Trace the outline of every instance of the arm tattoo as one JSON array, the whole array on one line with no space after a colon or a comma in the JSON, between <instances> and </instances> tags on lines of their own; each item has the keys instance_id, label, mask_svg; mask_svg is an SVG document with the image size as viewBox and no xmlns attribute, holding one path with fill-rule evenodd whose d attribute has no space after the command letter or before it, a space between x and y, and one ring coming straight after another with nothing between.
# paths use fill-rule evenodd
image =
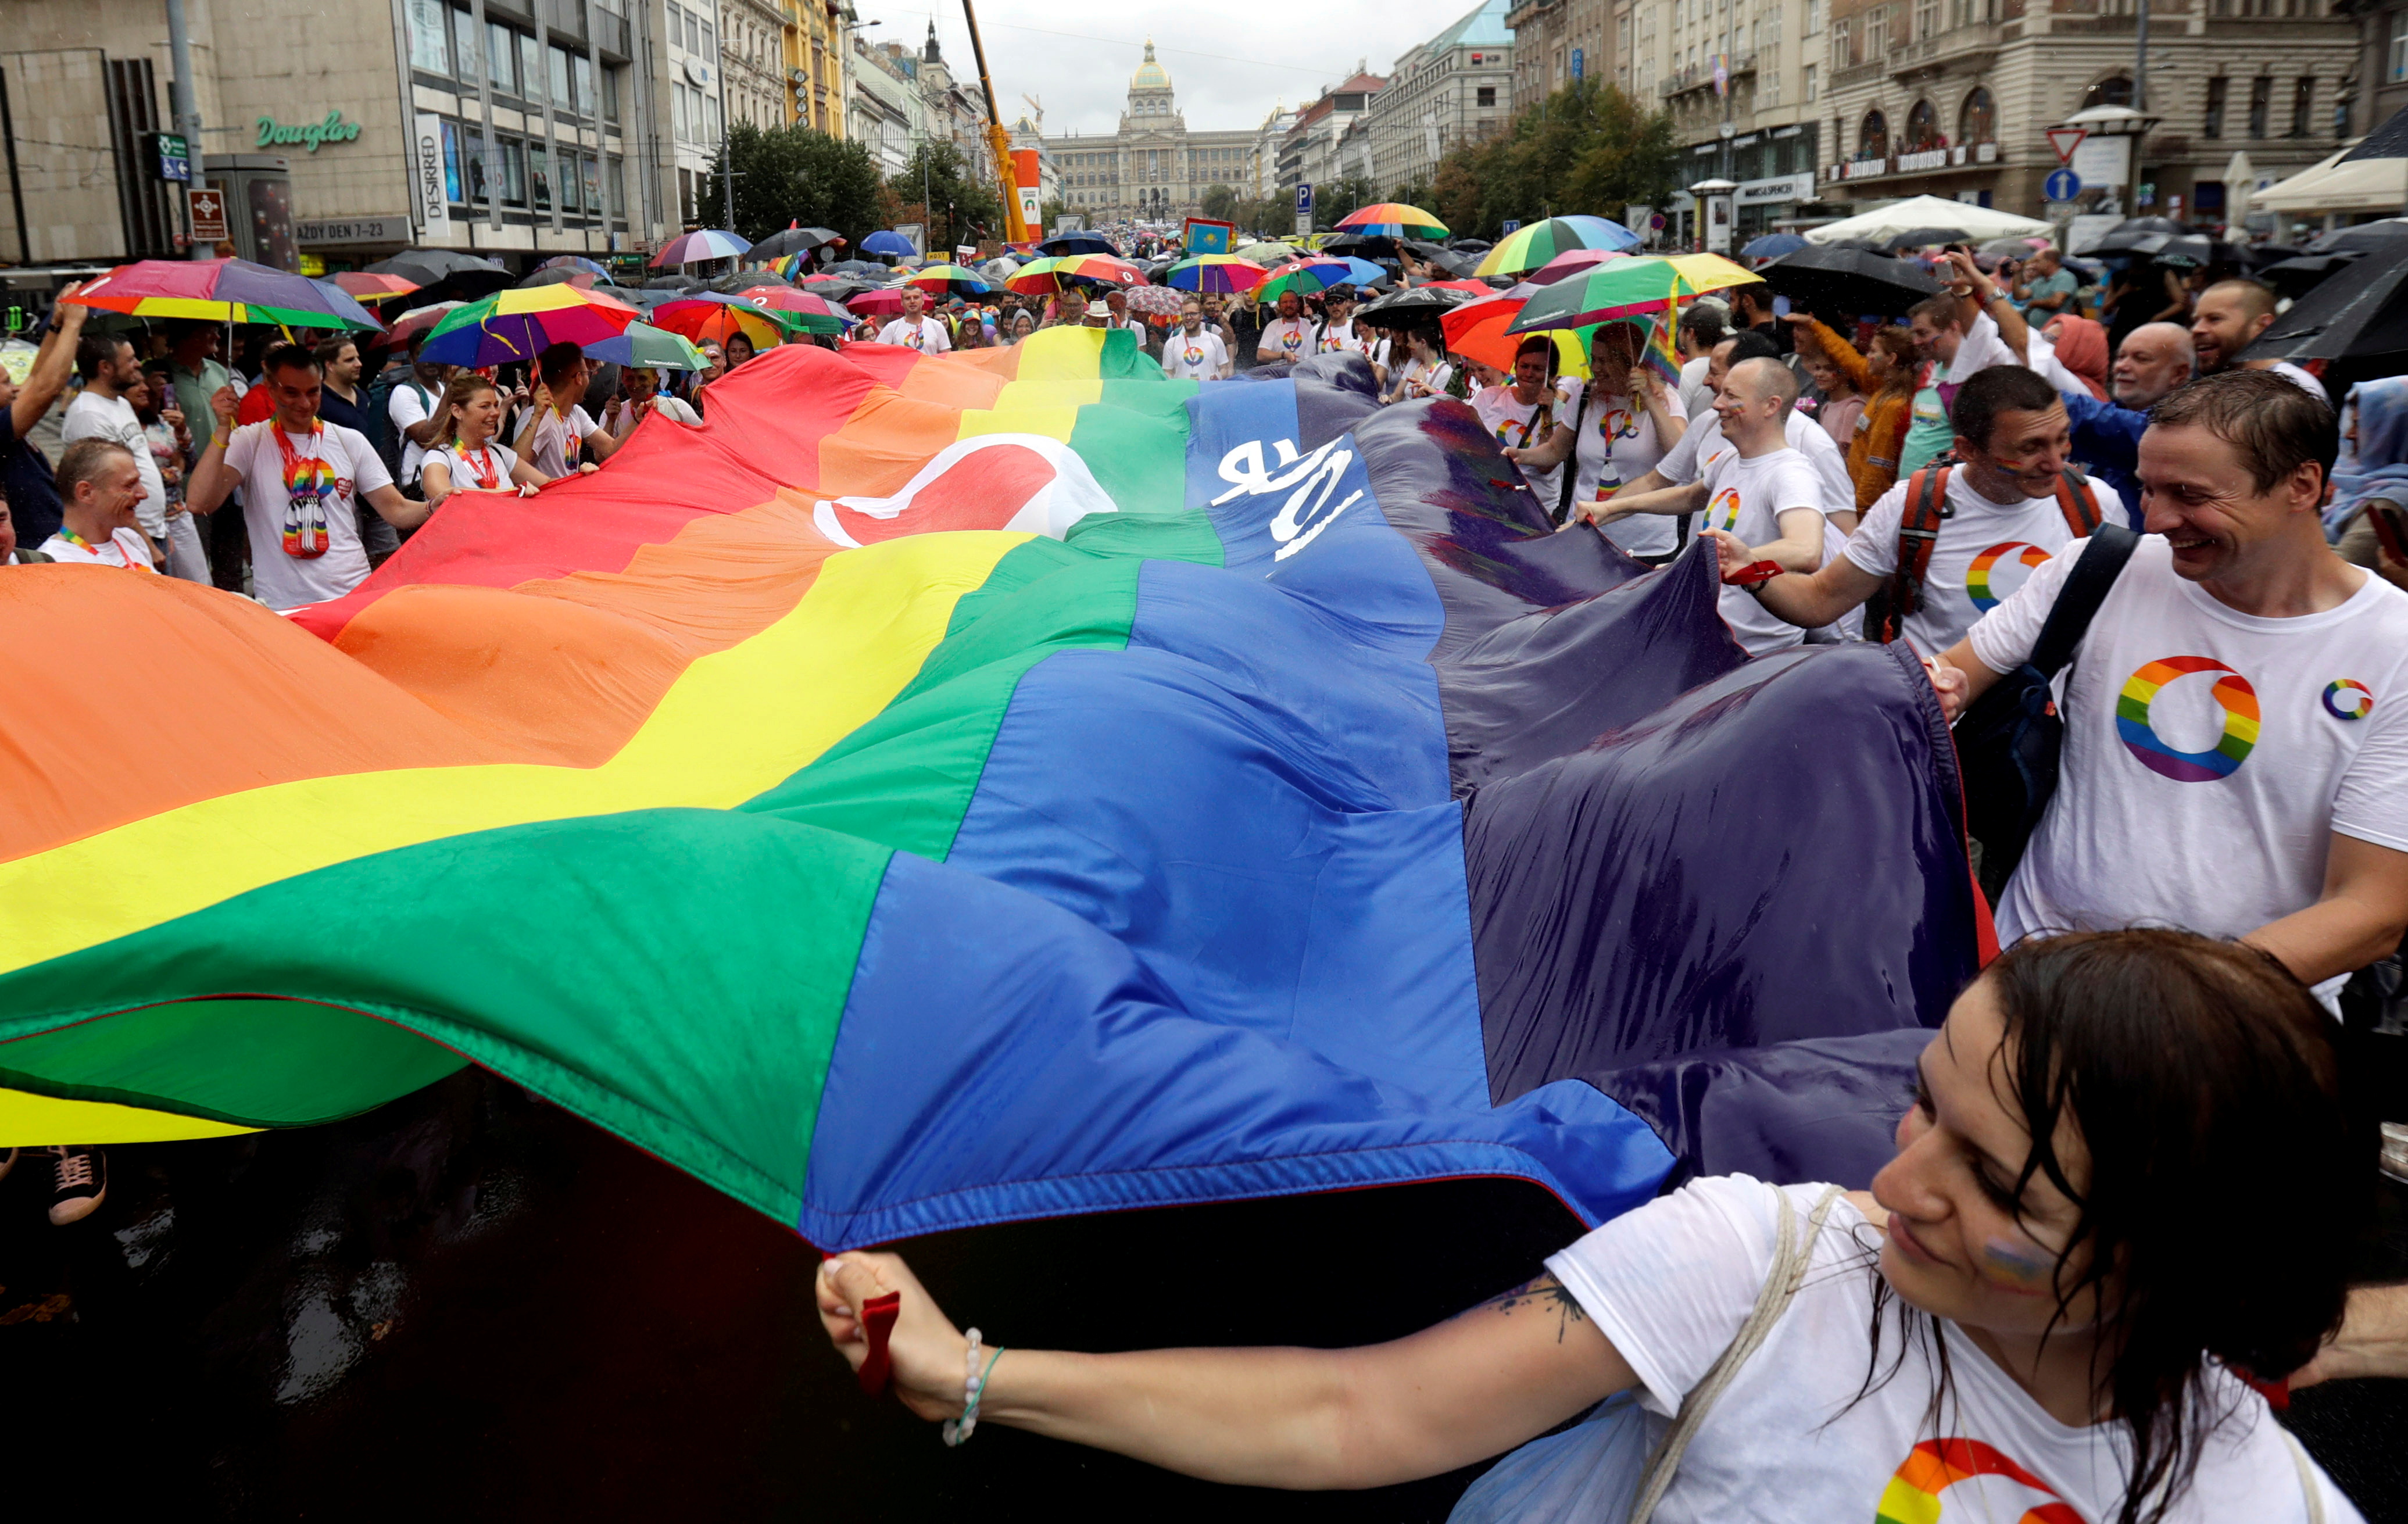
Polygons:
<instances>
[{"instance_id":1,"label":"arm tattoo","mask_svg":"<svg viewBox=\"0 0 2408 1524\"><path fill-rule=\"evenodd\" d=\"M1476 1305L1473 1312L1490 1308L1506 1316L1524 1312L1554 1316L1557 1323L1557 1343L1561 1344L1572 1325L1588 1320L1577 1298L1549 1271L1526 1283L1490 1298Z\"/></svg>"}]
</instances>

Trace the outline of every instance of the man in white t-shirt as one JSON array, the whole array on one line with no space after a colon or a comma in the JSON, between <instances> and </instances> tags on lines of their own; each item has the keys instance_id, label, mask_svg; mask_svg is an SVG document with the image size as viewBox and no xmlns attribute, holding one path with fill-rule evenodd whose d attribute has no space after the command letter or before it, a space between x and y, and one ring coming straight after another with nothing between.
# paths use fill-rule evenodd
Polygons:
<instances>
[{"instance_id":1,"label":"man in white t-shirt","mask_svg":"<svg viewBox=\"0 0 2408 1524\"><path fill-rule=\"evenodd\" d=\"M1955 645L1975 620L2019 588L2033 569L2083 533L2065 514L2057 494L2070 460L2070 423L2052 383L2028 369L1996 367L1977 374L1956 394L1954 449L1961 465L1926 467L1936 494L1945 471L1945 495L1917 601L1902 618L1902 633L1921 656L1931 656ZM1901 522L1915 489L1914 478L1902 479L1874 504L1839 554L1810 576L1784 575L1755 584L1753 591L1766 609L1784 620L1811 629L1841 620L1878 593L1899 571ZM2122 501L2103 482L2086 482L2091 522L2125 523ZM1736 571L1751 558L1747 545L1717 530L1725 571Z\"/></svg>"},{"instance_id":2,"label":"man in white t-shirt","mask_svg":"<svg viewBox=\"0 0 2408 1524\"><path fill-rule=\"evenodd\" d=\"M55 476L62 505L62 526L37 549L56 562L103 565L143 572L158 571L152 547L137 518L145 489L139 464L148 451L137 453L112 438L92 437L70 443L62 453Z\"/></svg>"},{"instance_id":3,"label":"man in white t-shirt","mask_svg":"<svg viewBox=\"0 0 2408 1524\"><path fill-rule=\"evenodd\" d=\"M1720 420L1710 408L1707 415L1693 422L1651 469L1613 493L1611 506L1619 512L1685 513L1704 505L1703 476L1733 449L1723 435ZM1855 491L1841 451L1821 425L1795 409L1783 423L1784 440L1812 465L1824 493L1824 510L1832 530L1827 549L1834 554L1856 522ZM1713 351L1711 379L1716 396L1731 367L1751 358L1773 357L1772 346L1760 334L1749 333L1725 339Z\"/></svg>"},{"instance_id":4,"label":"man in white t-shirt","mask_svg":"<svg viewBox=\"0 0 2408 1524\"><path fill-rule=\"evenodd\" d=\"M615 453L624 439L604 428L580 407L593 371L580 348L571 342L550 345L538 356L539 381L532 406L520 422L515 442L518 453L546 477L555 479L590 470Z\"/></svg>"},{"instance_id":5,"label":"man in white t-shirt","mask_svg":"<svg viewBox=\"0 0 2408 1524\"><path fill-rule=\"evenodd\" d=\"M123 392L139 384L142 376L131 343L119 335L86 332L78 343L78 369L85 384L64 412L61 440L67 445L88 438L113 440L134 453L140 468L144 496L136 513L141 533L150 541L154 560L167 561L172 533L166 491L140 421ZM179 511L175 518L185 521L182 535L190 553L182 570L186 580L208 581L207 564L188 514Z\"/></svg>"},{"instance_id":6,"label":"man in white t-shirt","mask_svg":"<svg viewBox=\"0 0 2408 1524\"><path fill-rule=\"evenodd\" d=\"M450 438L452 419L441 404L454 367L421 362L414 356L425 340L423 333L413 339L413 357L407 375L394 384L387 395L387 420L400 441L396 484L406 489L415 487L425 452Z\"/></svg>"},{"instance_id":7,"label":"man in white t-shirt","mask_svg":"<svg viewBox=\"0 0 2408 1524\"><path fill-rule=\"evenodd\" d=\"M1731 450L1710 467L1705 479L1706 501L1699 519L1699 530L1731 534L1747 547L1742 567L1776 567L1784 572L1813 572L1822 562L1825 546L1824 488L1804 455L1785 441L1784 424L1799 395L1795 374L1774 358L1743 361L1727 373L1714 409ZM1720 594L1721 609L1735 636L1751 655L1760 655L1801 643L1805 631L1770 614L1743 586L1726 582Z\"/></svg>"},{"instance_id":8,"label":"man in white t-shirt","mask_svg":"<svg viewBox=\"0 0 2408 1524\"><path fill-rule=\"evenodd\" d=\"M877 342L910 348L924 353L945 352L953 347L942 322L924 313L926 296L919 288L906 285L900 293L901 314L879 331Z\"/></svg>"},{"instance_id":9,"label":"man in white t-shirt","mask_svg":"<svg viewBox=\"0 0 2408 1524\"><path fill-rule=\"evenodd\" d=\"M2394 951L2408 925L2408 597L2332 553L2318 519L2338 442L2333 412L2282 377L2238 369L2200 380L2159 401L2139 450L2147 531L2081 640L2058 693L2066 726L2058 785L1999 907L2001 942L2035 932L2157 923L2245 939L2328 997L2346 974ZM1931 666L1935 684L1951 717L2028 655L2086 540L2066 547Z\"/></svg>"},{"instance_id":10,"label":"man in white t-shirt","mask_svg":"<svg viewBox=\"0 0 2408 1524\"><path fill-rule=\"evenodd\" d=\"M314 352L297 344L279 343L265 353L262 380L277 408L270 419L235 428L237 399L229 385L210 397L217 428L194 470L187 501L194 513L213 513L238 483L244 490L243 510L251 552L253 597L278 611L345 596L369 574L368 559L358 533L356 501L364 500L398 531L414 528L429 516L424 503L403 498L369 441L355 430L323 424L318 415L322 376Z\"/></svg>"},{"instance_id":11,"label":"man in white t-shirt","mask_svg":"<svg viewBox=\"0 0 2408 1524\"><path fill-rule=\"evenodd\" d=\"M1314 323L1304 316L1302 299L1295 290L1282 292L1277 301L1276 317L1263 328L1256 353L1257 363L1267 364L1305 359L1312 353Z\"/></svg>"},{"instance_id":12,"label":"man in white t-shirt","mask_svg":"<svg viewBox=\"0 0 2408 1524\"><path fill-rule=\"evenodd\" d=\"M1181 329L1168 337L1162 350L1161 365L1166 376L1172 379L1216 380L1231 375L1231 360L1218 335L1205 325L1200 299L1191 296L1182 303Z\"/></svg>"},{"instance_id":13,"label":"man in white t-shirt","mask_svg":"<svg viewBox=\"0 0 2408 1524\"><path fill-rule=\"evenodd\" d=\"M2266 370L2284 377L2329 406L2329 396L2322 383L2303 368L2284 360L2241 361L2239 355L2275 321L2279 297L2270 287L2253 280L2236 279L2217 282L2205 288L2198 297L2190 328L2199 373L2209 374L2235 367Z\"/></svg>"}]
</instances>

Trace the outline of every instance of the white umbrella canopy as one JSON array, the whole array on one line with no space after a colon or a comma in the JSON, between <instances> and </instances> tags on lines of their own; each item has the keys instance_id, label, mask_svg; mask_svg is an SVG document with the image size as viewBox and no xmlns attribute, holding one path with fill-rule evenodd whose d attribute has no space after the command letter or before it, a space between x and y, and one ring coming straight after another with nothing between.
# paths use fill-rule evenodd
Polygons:
<instances>
[{"instance_id":1,"label":"white umbrella canopy","mask_svg":"<svg viewBox=\"0 0 2408 1524\"><path fill-rule=\"evenodd\" d=\"M1824 244L1852 237L1881 243L1893 237L1917 229L1939 227L1961 230L1970 243L2008 237L2049 236L2053 230L2049 223L1996 209L1929 195L1917 195L1842 220L1804 230L1802 235L1813 243Z\"/></svg>"}]
</instances>

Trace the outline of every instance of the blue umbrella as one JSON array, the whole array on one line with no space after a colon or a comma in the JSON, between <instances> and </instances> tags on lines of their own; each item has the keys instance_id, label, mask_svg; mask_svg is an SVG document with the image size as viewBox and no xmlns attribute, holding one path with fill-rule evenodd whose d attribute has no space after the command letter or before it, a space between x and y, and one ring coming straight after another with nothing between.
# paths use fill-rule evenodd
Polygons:
<instances>
[{"instance_id":1,"label":"blue umbrella","mask_svg":"<svg viewBox=\"0 0 2408 1524\"><path fill-rule=\"evenodd\" d=\"M1744 246L1741 252L1742 257L1766 259L1778 258L1808 247L1808 240L1793 233L1776 233L1760 237Z\"/></svg>"},{"instance_id":2,"label":"blue umbrella","mask_svg":"<svg viewBox=\"0 0 2408 1524\"><path fill-rule=\"evenodd\" d=\"M865 237L860 246L862 252L874 254L909 256L919 252L908 237L890 230L882 230Z\"/></svg>"}]
</instances>

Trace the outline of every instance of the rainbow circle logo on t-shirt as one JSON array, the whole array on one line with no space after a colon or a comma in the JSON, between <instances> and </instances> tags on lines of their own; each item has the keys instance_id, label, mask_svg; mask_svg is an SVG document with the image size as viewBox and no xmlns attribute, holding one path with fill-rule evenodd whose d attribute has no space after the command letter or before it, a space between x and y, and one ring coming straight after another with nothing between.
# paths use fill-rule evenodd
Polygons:
<instances>
[{"instance_id":1,"label":"rainbow circle logo on t-shirt","mask_svg":"<svg viewBox=\"0 0 2408 1524\"><path fill-rule=\"evenodd\" d=\"M1191 367L1199 367L1204 362L1206 352L1199 346L1190 345L1183 348L1182 354L1185 365Z\"/></svg>"},{"instance_id":2,"label":"rainbow circle logo on t-shirt","mask_svg":"<svg viewBox=\"0 0 2408 1524\"><path fill-rule=\"evenodd\" d=\"M1736 488L1727 487L1715 495L1705 510L1701 522L1701 527L1734 531L1742 505L1741 496Z\"/></svg>"},{"instance_id":3,"label":"rainbow circle logo on t-shirt","mask_svg":"<svg viewBox=\"0 0 2408 1524\"><path fill-rule=\"evenodd\" d=\"M1992 1446L1974 1439L1927 1440L1915 1445L1885 1488L1877 1506L1876 1524L1930 1524L1942 1516L1941 1493L1958 1482L1974 1476L1998 1475L2048 1496L2051 1501L2025 1510L2017 1524L2084 1524L2080 1515L2046 1484Z\"/></svg>"},{"instance_id":4,"label":"rainbow circle logo on t-shirt","mask_svg":"<svg viewBox=\"0 0 2408 1524\"><path fill-rule=\"evenodd\" d=\"M2364 718L2371 711L2374 700L2371 690L2364 684L2355 680L2343 679L2330 683L2322 694L2323 706L2334 718L2344 721L2355 721Z\"/></svg>"},{"instance_id":5,"label":"rainbow circle logo on t-shirt","mask_svg":"<svg viewBox=\"0 0 2408 1524\"><path fill-rule=\"evenodd\" d=\"M2178 782L2216 781L2233 773L2256 746L2260 729L2259 705L2253 686L2232 669L2209 657L2182 655L2149 662L2129 676L2117 699L2116 723L2120 738L2138 761L2163 776ZM2151 726L2150 709L2160 689L2184 676L2198 672L2218 672L2211 693L2224 712L2223 734L2214 749L2196 753L2178 751L2160 740Z\"/></svg>"},{"instance_id":6,"label":"rainbow circle logo on t-shirt","mask_svg":"<svg viewBox=\"0 0 2408 1524\"><path fill-rule=\"evenodd\" d=\"M1600 436L1608 439L1635 438L1638 431L1637 414L1628 409L1610 408L1601 412L1598 424Z\"/></svg>"},{"instance_id":7,"label":"rainbow circle logo on t-shirt","mask_svg":"<svg viewBox=\"0 0 2408 1524\"><path fill-rule=\"evenodd\" d=\"M2003 558L2028 568L2035 568L2046 562L2050 554L2027 542L2010 541L1991 546L1978 554L1969 566L1964 587L1977 610L1985 611L1997 606L2001 597L1993 591L1991 576L1993 568Z\"/></svg>"}]
</instances>

